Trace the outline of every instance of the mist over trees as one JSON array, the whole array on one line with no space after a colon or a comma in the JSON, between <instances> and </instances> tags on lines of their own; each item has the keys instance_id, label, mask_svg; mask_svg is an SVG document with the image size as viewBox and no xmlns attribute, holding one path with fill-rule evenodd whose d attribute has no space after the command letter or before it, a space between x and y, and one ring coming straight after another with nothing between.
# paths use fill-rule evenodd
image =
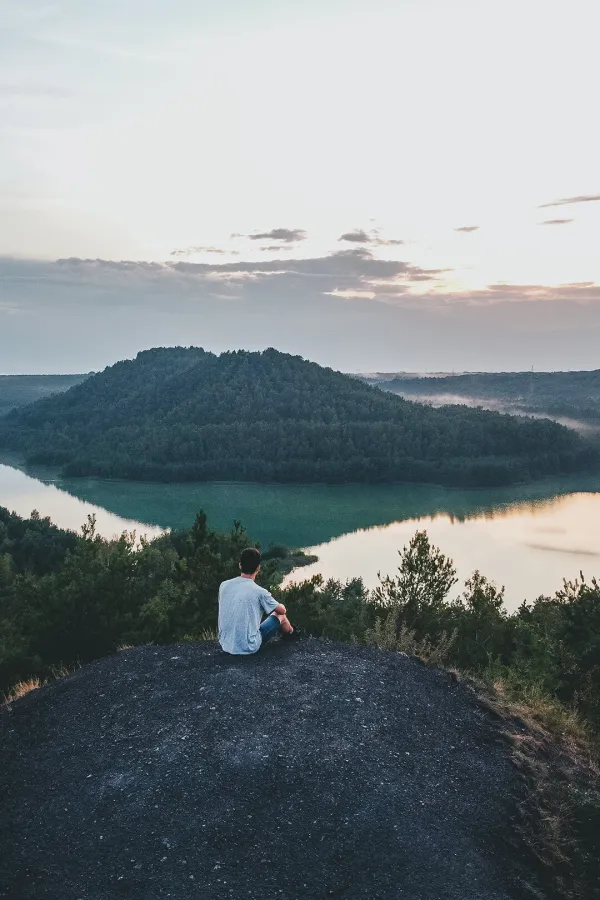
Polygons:
<instances>
[{"instance_id":1,"label":"mist over trees","mask_svg":"<svg viewBox=\"0 0 600 900\"><path fill-rule=\"evenodd\" d=\"M0 417L10 412L14 409L32 403L41 398L60 392L64 392L74 385L79 383L85 379L88 375L0 375Z\"/></svg>"},{"instance_id":2,"label":"mist over trees","mask_svg":"<svg viewBox=\"0 0 600 900\"><path fill-rule=\"evenodd\" d=\"M436 398L439 403L444 397L453 398L451 402L460 402L459 397L470 403L481 401L482 405L492 402L508 411L512 409L556 417L571 418L595 425L600 425L600 369L591 371L552 372L483 373L470 373L455 375L413 377L400 375L368 378L369 383L377 383L382 388L408 398Z\"/></svg>"}]
</instances>

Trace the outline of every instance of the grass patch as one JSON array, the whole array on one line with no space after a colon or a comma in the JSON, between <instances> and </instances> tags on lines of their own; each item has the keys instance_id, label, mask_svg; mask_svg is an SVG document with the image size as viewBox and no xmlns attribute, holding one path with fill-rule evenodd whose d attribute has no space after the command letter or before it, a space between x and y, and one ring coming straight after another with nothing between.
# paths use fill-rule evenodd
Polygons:
<instances>
[{"instance_id":1,"label":"grass patch","mask_svg":"<svg viewBox=\"0 0 600 900\"><path fill-rule=\"evenodd\" d=\"M533 686L516 688L507 680L497 678L477 690L478 701L502 721L502 730L511 747L512 760L526 782L526 795L520 806L521 820L519 830L529 849L540 865L541 877L549 896L566 900L597 900L600 896L600 770L598 763L600 748L597 738L576 713Z\"/></svg>"},{"instance_id":2,"label":"grass patch","mask_svg":"<svg viewBox=\"0 0 600 900\"><path fill-rule=\"evenodd\" d=\"M19 682L4 695L4 704L7 706L31 692L39 688L45 683L38 678L30 678L30 679Z\"/></svg>"},{"instance_id":3,"label":"grass patch","mask_svg":"<svg viewBox=\"0 0 600 900\"><path fill-rule=\"evenodd\" d=\"M31 692L40 688L51 682L68 676L74 673L81 666L79 664L69 667L63 666L53 667L51 671L51 677L46 679L42 679L34 677L17 682L13 687L3 694L4 700L3 705L8 708L14 702L25 696Z\"/></svg>"},{"instance_id":4,"label":"grass patch","mask_svg":"<svg viewBox=\"0 0 600 900\"><path fill-rule=\"evenodd\" d=\"M399 622L396 610L392 610L388 615L377 619L374 626L365 633L365 644L384 650L402 652L432 666L444 668L454 681L464 681L472 688L479 703L500 722L502 731L510 745L512 760L525 781L525 796L519 808L521 820L518 829L530 852L537 862L541 881L548 896L560 900L600 900L600 744L597 736L575 710L559 702L534 681L525 681L509 669L501 673L494 665L476 675L451 666L449 661L456 634L443 633L435 640L415 637L415 632Z\"/></svg>"},{"instance_id":5,"label":"grass patch","mask_svg":"<svg viewBox=\"0 0 600 900\"><path fill-rule=\"evenodd\" d=\"M415 630L410 629L405 625L398 622L398 610L392 610L386 618L378 617L373 627L365 632L364 642L369 646L382 650L402 652L408 655L417 657L423 662L433 666L442 667L447 662L452 646L456 639L456 631L450 634L443 632L435 641L428 637L417 639Z\"/></svg>"},{"instance_id":6,"label":"grass patch","mask_svg":"<svg viewBox=\"0 0 600 900\"><path fill-rule=\"evenodd\" d=\"M218 632L216 628L205 628L198 634L197 640L201 642L210 641L218 641Z\"/></svg>"}]
</instances>

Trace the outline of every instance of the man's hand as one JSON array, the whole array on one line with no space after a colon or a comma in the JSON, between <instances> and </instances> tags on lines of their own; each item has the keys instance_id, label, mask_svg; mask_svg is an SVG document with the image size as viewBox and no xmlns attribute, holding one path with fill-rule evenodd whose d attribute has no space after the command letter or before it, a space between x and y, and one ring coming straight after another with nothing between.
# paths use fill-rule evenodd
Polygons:
<instances>
[{"instance_id":1,"label":"man's hand","mask_svg":"<svg viewBox=\"0 0 600 900\"><path fill-rule=\"evenodd\" d=\"M282 604L281 603L274 609L273 613L277 615L286 615L286 607Z\"/></svg>"}]
</instances>

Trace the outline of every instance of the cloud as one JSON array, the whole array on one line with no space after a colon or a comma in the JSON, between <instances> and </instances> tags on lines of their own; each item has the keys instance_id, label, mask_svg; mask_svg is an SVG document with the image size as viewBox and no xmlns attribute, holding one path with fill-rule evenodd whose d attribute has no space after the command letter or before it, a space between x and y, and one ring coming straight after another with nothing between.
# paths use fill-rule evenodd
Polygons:
<instances>
[{"instance_id":1,"label":"cloud","mask_svg":"<svg viewBox=\"0 0 600 900\"><path fill-rule=\"evenodd\" d=\"M356 243L370 243L379 246L399 246L405 243L403 240L395 239L380 239L378 230L374 229L370 234L362 229L358 229L342 234L337 240Z\"/></svg>"},{"instance_id":2,"label":"cloud","mask_svg":"<svg viewBox=\"0 0 600 900\"><path fill-rule=\"evenodd\" d=\"M291 249L284 244L279 244L281 245L276 245L262 246L258 249L263 252L278 252L284 250Z\"/></svg>"},{"instance_id":3,"label":"cloud","mask_svg":"<svg viewBox=\"0 0 600 900\"><path fill-rule=\"evenodd\" d=\"M353 231L344 233L339 237L339 241L343 241L361 243L368 243L373 239L363 230L358 229Z\"/></svg>"},{"instance_id":4,"label":"cloud","mask_svg":"<svg viewBox=\"0 0 600 900\"><path fill-rule=\"evenodd\" d=\"M252 240L273 240L282 241L288 243L305 240L307 236L303 229L297 229L275 228L268 232L254 233L245 236ZM235 234L231 237L239 237L244 235Z\"/></svg>"},{"instance_id":5,"label":"cloud","mask_svg":"<svg viewBox=\"0 0 600 900\"><path fill-rule=\"evenodd\" d=\"M321 303L338 292L362 292L384 302L396 302L398 297L437 279L441 271L422 268L405 261L378 259L366 248L357 247L323 256L298 259L235 260L224 262L195 262L179 259L163 263L70 258L49 262L7 259L0 259L0 311L29 309L32 298L50 296L62 308L84 303L83 297L92 298L111 309L116 305L132 306L147 310L181 304L185 307L221 300L242 299L272 297L279 307L295 303Z\"/></svg>"},{"instance_id":6,"label":"cloud","mask_svg":"<svg viewBox=\"0 0 600 900\"><path fill-rule=\"evenodd\" d=\"M453 229L457 232L468 233L470 233L479 230L480 226L476 225L472 225L474 226L464 226Z\"/></svg>"},{"instance_id":7,"label":"cloud","mask_svg":"<svg viewBox=\"0 0 600 900\"><path fill-rule=\"evenodd\" d=\"M541 225L561 225L570 223L575 220L571 218L557 218L555 219L551 219L538 223Z\"/></svg>"},{"instance_id":8,"label":"cloud","mask_svg":"<svg viewBox=\"0 0 600 900\"><path fill-rule=\"evenodd\" d=\"M548 203L543 204L538 206L539 209L586 202L596 202L600 201L600 194L594 195L583 195L562 199Z\"/></svg>"},{"instance_id":9,"label":"cloud","mask_svg":"<svg viewBox=\"0 0 600 900\"><path fill-rule=\"evenodd\" d=\"M271 346L347 370L392 370L400 357L405 367L423 371L458 368L475 370L545 368L592 368L597 364L597 343L600 336L600 284L585 282L554 286L535 284L492 284L478 290L454 291L443 283L443 271L422 269L408 262L376 259L366 248L359 247L326 256L301 259L232 260L198 263L175 259L161 263L77 258L51 261L0 258L0 356L3 371L87 371L133 355L141 348L194 343L216 351L235 348L258 349ZM232 318L244 326L232 332Z\"/></svg>"},{"instance_id":10,"label":"cloud","mask_svg":"<svg viewBox=\"0 0 600 900\"><path fill-rule=\"evenodd\" d=\"M209 247L203 246L195 246L183 249L178 249L171 251L170 256L179 257L193 255L199 253L204 253L225 254L227 251L223 249L210 246Z\"/></svg>"},{"instance_id":11,"label":"cloud","mask_svg":"<svg viewBox=\"0 0 600 900\"><path fill-rule=\"evenodd\" d=\"M191 310L218 301L242 300L262 303L270 299L280 311L296 304L323 305L329 297L439 312L456 307L486 307L502 304L567 303L579 307L600 304L600 286L594 282L582 282L555 286L495 283L476 290L451 290L443 285L444 269L423 269L406 261L378 259L366 248L357 247L323 256L300 259L243 260L197 263L180 260L164 263L71 258L48 262L0 258L0 311L19 313L29 308L32 302L46 303L45 296L51 296L59 307L83 304L82 297L94 298L109 308L121 305L148 310L170 309L172 303Z\"/></svg>"},{"instance_id":12,"label":"cloud","mask_svg":"<svg viewBox=\"0 0 600 900\"><path fill-rule=\"evenodd\" d=\"M263 278L272 273L286 276L291 280L306 279L316 289L328 290L338 282L351 282L355 286L364 279L404 279L423 274L433 274L434 270L426 270L403 261L379 259L373 256L369 249L358 247L336 252L324 257L315 257L300 259L282 259L263 261L238 261L219 264L178 262L172 264L173 268L185 273L210 277L214 279L249 275Z\"/></svg>"}]
</instances>

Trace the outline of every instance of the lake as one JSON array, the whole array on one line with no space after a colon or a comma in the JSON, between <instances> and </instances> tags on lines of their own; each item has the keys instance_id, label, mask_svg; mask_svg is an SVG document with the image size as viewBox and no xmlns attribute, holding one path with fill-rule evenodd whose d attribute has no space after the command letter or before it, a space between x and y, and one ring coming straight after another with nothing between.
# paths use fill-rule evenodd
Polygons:
<instances>
[{"instance_id":1,"label":"lake","mask_svg":"<svg viewBox=\"0 0 600 900\"><path fill-rule=\"evenodd\" d=\"M506 588L507 607L515 608L522 600L556 592L565 577L573 580L582 569L586 576L600 575L600 476L574 477L494 490L458 490L429 485L269 485L222 483L162 484L86 478L66 479L51 469L0 464L0 504L26 517L34 508L63 528L79 529L89 514L96 514L99 533L109 537L127 530L154 537L167 528L189 526L200 507L206 511L211 527L228 530L237 518L265 548L271 541L308 549L319 557L318 563L297 571L288 579L301 580L317 573L341 579L361 575L370 587L377 583L377 572L393 574L398 564L398 552L418 529L426 529L435 545L454 560L461 582L476 568Z\"/></svg>"}]
</instances>

